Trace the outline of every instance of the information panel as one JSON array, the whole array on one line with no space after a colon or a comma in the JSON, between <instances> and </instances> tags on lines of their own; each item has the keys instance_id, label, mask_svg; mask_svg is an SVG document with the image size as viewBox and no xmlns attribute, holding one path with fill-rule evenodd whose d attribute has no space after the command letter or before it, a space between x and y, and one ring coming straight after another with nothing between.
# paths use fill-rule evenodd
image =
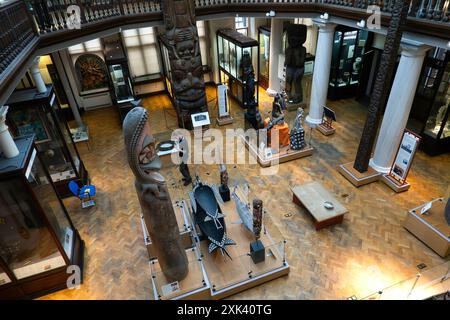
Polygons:
<instances>
[{"instance_id":1,"label":"information panel","mask_svg":"<svg viewBox=\"0 0 450 320\"><path fill-rule=\"evenodd\" d=\"M420 137L416 135L408 130L405 130L403 137L396 155L395 160L391 169L390 175L394 178L402 183L404 183L408 174L411 164L420 141Z\"/></svg>"}]
</instances>

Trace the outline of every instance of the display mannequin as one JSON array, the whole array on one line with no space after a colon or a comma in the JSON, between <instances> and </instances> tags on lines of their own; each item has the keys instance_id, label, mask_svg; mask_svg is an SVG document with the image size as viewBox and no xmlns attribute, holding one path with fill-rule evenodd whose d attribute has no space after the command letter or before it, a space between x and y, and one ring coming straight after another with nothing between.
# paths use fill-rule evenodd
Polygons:
<instances>
[{"instance_id":1,"label":"display mannequin","mask_svg":"<svg viewBox=\"0 0 450 320\"><path fill-rule=\"evenodd\" d=\"M161 168L161 163L155 148L155 140L151 133L148 121L148 113L143 107L136 107L130 111L124 119L123 128L125 144L127 152L129 165L135 177L135 186L146 226L152 242L155 254L163 273L170 282L179 281L185 278L188 272L188 259L180 238L179 229L165 179L159 172Z\"/></svg>"},{"instance_id":2,"label":"display mannequin","mask_svg":"<svg viewBox=\"0 0 450 320\"><path fill-rule=\"evenodd\" d=\"M289 24L286 29L288 45L286 49L285 56L286 78L285 90L286 90L288 101L291 104L295 104L303 102L302 80L304 73L304 67L306 55L306 48L302 45L305 43L307 31L306 25L293 24Z\"/></svg>"}]
</instances>

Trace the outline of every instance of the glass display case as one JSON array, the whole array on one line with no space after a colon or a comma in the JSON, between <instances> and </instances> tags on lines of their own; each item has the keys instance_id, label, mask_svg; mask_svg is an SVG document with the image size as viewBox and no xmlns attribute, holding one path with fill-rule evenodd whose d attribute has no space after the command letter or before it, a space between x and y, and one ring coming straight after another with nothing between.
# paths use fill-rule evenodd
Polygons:
<instances>
[{"instance_id":1,"label":"glass display case","mask_svg":"<svg viewBox=\"0 0 450 320\"><path fill-rule=\"evenodd\" d=\"M420 147L423 151L430 155L437 155L450 151L450 121L449 117L450 109L449 105L450 101L450 51L438 48L434 48L427 53L424 63L413 103L408 126L413 131L422 136L422 140Z\"/></svg>"},{"instance_id":2,"label":"glass display case","mask_svg":"<svg viewBox=\"0 0 450 320\"><path fill-rule=\"evenodd\" d=\"M270 63L269 59L270 55L270 27L266 26L262 26L258 28L259 50L259 75L258 77L260 86L265 89L267 89L269 85L269 67Z\"/></svg>"},{"instance_id":3,"label":"glass display case","mask_svg":"<svg viewBox=\"0 0 450 320\"><path fill-rule=\"evenodd\" d=\"M360 30L342 26L337 26L335 31L333 45L329 87L328 94L328 98L335 100L344 98L354 96L358 87L363 56L369 44L370 39L368 30Z\"/></svg>"},{"instance_id":4,"label":"glass display case","mask_svg":"<svg viewBox=\"0 0 450 320\"><path fill-rule=\"evenodd\" d=\"M236 100L242 108L247 108L246 103L244 100L244 96L246 96L243 69L243 62L247 61L251 61L254 75L255 100L257 104L259 96L258 91L259 83L258 79L259 71L259 46L258 41L232 29L222 29L217 31L217 44L219 64L219 76L221 83L224 83L228 85L230 96Z\"/></svg>"},{"instance_id":5,"label":"glass display case","mask_svg":"<svg viewBox=\"0 0 450 320\"><path fill-rule=\"evenodd\" d=\"M0 156L0 299L31 298L41 294L65 288L68 276L67 267L73 265L82 268L84 244L73 225L61 200L57 194L49 173L41 160L40 155L34 142L34 134L15 138L16 144L20 152L18 156L10 159Z\"/></svg>"},{"instance_id":6,"label":"glass display case","mask_svg":"<svg viewBox=\"0 0 450 320\"><path fill-rule=\"evenodd\" d=\"M69 181L74 180L81 184L88 184L89 176L80 157L76 147L73 141L67 124L63 119L62 111L56 98L52 84L47 86L47 92L40 94L34 89L18 90L13 93L6 104L10 107L7 117L7 123L13 135L18 136L29 134L34 134L36 141L36 147L46 168L49 172L52 180L55 185L59 195L64 198L72 195L68 187Z\"/></svg>"},{"instance_id":7,"label":"glass display case","mask_svg":"<svg viewBox=\"0 0 450 320\"><path fill-rule=\"evenodd\" d=\"M120 34L116 34L112 36L104 38L102 38L104 51L105 61L108 70L111 90L111 95L113 102L118 108L121 121L124 119L128 111L132 109L132 105L130 102L134 100L132 83L129 70L127 57L122 43Z\"/></svg>"}]
</instances>

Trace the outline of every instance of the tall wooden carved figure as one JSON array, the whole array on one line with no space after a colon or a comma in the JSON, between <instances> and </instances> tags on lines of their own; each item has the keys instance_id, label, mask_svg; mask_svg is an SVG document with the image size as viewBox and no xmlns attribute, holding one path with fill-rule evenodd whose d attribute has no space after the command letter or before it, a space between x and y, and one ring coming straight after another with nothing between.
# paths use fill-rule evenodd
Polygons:
<instances>
[{"instance_id":1,"label":"tall wooden carved figure","mask_svg":"<svg viewBox=\"0 0 450 320\"><path fill-rule=\"evenodd\" d=\"M250 243L250 254L252 259L255 264L261 262L265 260L265 251L264 246L260 240L262 226L263 210L263 204L262 200L258 199L253 199L253 232L255 236L255 241Z\"/></svg>"},{"instance_id":2,"label":"tall wooden carved figure","mask_svg":"<svg viewBox=\"0 0 450 320\"><path fill-rule=\"evenodd\" d=\"M151 238L156 256L164 274L169 281L179 281L185 278L188 272L188 260L180 238L179 229L165 179L159 172L161 163L155 149L155 141L150 130L147 111L141 107L136 107L129 112L124 120L123 127L124 137L128 158L129 165L135 177L135 185L147 229Z\"/></svg>"},{"instance_id":3,"label":"tall wooden carved figure","mask_svg":"<svg viewBox=\"0 0 450 320\"><path fill-rule=\"evenodd\" d=\"M190 115L194 113L208 111L207 107L200 49L195 17L194 4L194 0L164 0L162 3L163 16L165 28L165 35L161 38L168 50L173 79L173 90L175 101L175 106L178 114L179 126L188 129L192 129L192 125Z\"/></svg>"}]
</instances>

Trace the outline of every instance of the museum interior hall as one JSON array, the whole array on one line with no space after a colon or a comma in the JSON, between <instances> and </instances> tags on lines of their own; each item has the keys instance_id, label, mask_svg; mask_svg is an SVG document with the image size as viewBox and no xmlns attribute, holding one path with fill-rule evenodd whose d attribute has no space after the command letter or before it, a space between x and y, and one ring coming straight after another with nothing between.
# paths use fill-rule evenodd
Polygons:
<instances>
[{"instance_id":1,"label":"museum interior hall","mask_svg":"<svg viewBox=\"0 0 450 320\"><path fill-rule=\"evenodd\" d=\"M0 300L38 299L49 300L450 300L450 0L115 0L93 1L61 0L0 0Z\"/></svg>"}]
</instances>

